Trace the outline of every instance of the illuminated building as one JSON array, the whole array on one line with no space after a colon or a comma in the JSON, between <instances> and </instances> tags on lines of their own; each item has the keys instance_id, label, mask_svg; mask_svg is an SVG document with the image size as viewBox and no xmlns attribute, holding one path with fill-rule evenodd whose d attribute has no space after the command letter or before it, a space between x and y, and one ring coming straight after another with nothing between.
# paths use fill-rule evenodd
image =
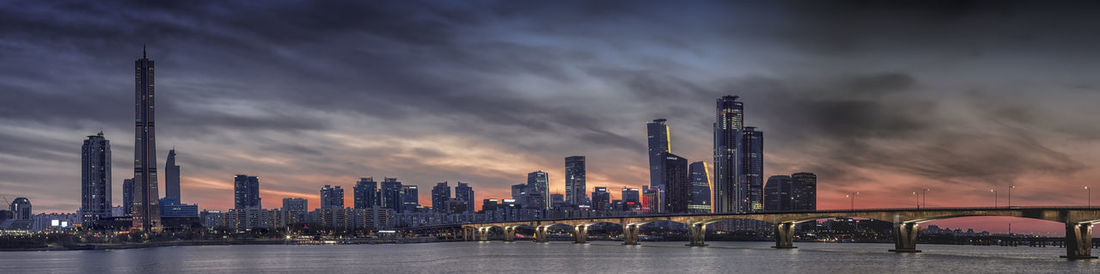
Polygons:
<instances>
[{"instance_id":1,"label":"illuminated building","mask_svg":"<svg viewBox=\"0 0 1100 274\"><path fill-rule=\"evenodd\" d=\"M715 179L713 193L712 205L715 213L740 212L747 212L748 208L746 188L741 187L740 177L740 159L742 155L739 151L740 147L741 131L743 127L743 103L738 101L738 96L724 96L717 99L716 118L714 125L714 173Z\"/></svg>"},{"instance_id":2,"label":"illuminated building","mask_svg":"<svg viewBox=\"0 0 1100 274\"><path fill-rule=\"evenodd\" d=\"M284 198L282 201L282 209L283 219L282 224L285 225L303 223L305 222L306 215L308 211L308 200L300 198Z\"/></svg>"},{"instance_id":3,"label":"illuminated building","mask_svg":"<svg viewBox=\"0 0 1100 274\"><path fill-rule=\"evenodd\" d=\"M665 178L663 180L666 185L665 206L666 211L661 212L676 213L683 213L688 212L688 206L692 199L692 191L693 187L689 178L688 167L688 160L672 153L664 153L665 158L661 166L662 170L662 174Z\"/></svg>"},{"instance_id":4,"label":"illuminated building","mask_svg":"<svg viewBox=\"0 0 1100 274\"><path fill-rule=\"evenodd\" d=\"M9 208L12 213L14 220L30 220L32 215L32 207L31 203L28 198L24 197L18 197L12 201Z\"/></svg>"},{"instance_id":5,"label":"illuminated building","mask_svg":"<svg viewBox=\"0 0 1100 274\"><path fill-rule=\"evenodd\" d=\"M805 210L816 210L816 194L817 176L812 173L803 172L799 173L795 173L791 175L791 209L800 211Z\"/></svg>"},{"instance_id":6,"label":"illuminated building","mask_svg":"<svg viewBox=\"0 0 1100 274\"><path fill-rule=\"evenodd\" d=\"M123 203L122 207L123 215L120 216L132 216L133 204L134 179L130 178L123 180ZM132 218L131 220L131 226L132 224Z\"/></svg>"},{"instance_id":7,"label":"illuminated building","mask_svg":"<svg viewBox=\"0 0 1100 274\"><path fill-rule=\"evenodd\" d=\"M384 178L384 180L381 184L379 195L380 203L381 207L390 209L396 212L400 212L402 204L401 190L402 186L401 182L397 181L397 178Z\"/></svg>"},{"instance_id":8,"label":"illuminated building","mask_svg":"<svg viewBox=\"0 0 1100 274\"><path fill-rule=\"evenodd\" d=\"M91 225L100 219L111 216L112 199L111 174L111 150L109 140L105 139L103 133L99 131L98 135L89 135L84 141L82 146L81 165L82 182L81 187L81 206L80 210L83 223Z\"/></svg>"},{"instance_id":9,"label":"illuminated building","mask_svg":"<svg viewBox=\"0 0 1100 274\"><path fill-rule=\"evenodd\" d=\"M572 205L578 205L586 203L587 199L586 186L586 161L585 156L571 156L565 158L565 202Z\"/></svg>"},{"instance_id":10,"label":"illuminated building","mask_svg":"<svg viewBox=\"0 0 1100 274\"><path fill-rule=\"evenodd\" d=\"M241 210L251 208L262 208L261 199L259 196L259 186L258 177L239 174L234 177L234 200L235 204L234 209Z\"/></svg>"},{"instance_id":11,"label":"illuminated building","mask_svg":"<svg viewBox=\"0 0 1100 274\"><path fill-rule=\"evenodd\" d=\"M642 191L641 211L644 213L657 213L658 206L661 202L659 192L656 188L652 188L647 186L643 186Z\"/></svg>"},{"instance_id":12,"label":"illuminated building","mask_svg":"<svg viewBox=\"0 0 1100 274\"><path fill-rule=\"evenodd\" d=\"M496 199L484 199L483 202L481 212L482 210L482 212L495 210L498 206L498 200Z\"/></svg>"},{"instance_id":13,"label":"illuminated building","mask_svg":"<svg viewBox=\"0 0 1100 274\"><path fill-rule=\"evenodd\" d=\"M711 178L709 174L709 170L705 162L701 161L690 163L689 170L692 189L691 190L691 201L688 205L688 211L694 213L708 213L712 211L711 204Z\"/></svg>"},{"instance_id":14,"label":"illuminated building","mask_svg":"<svg viewBox=\"0 0 1100 274\"><path fill-rule=\"evenodd\" d=\"M623 203L624 210L632 210L641 207L641 200L640 189L636 188L623 187L621 194L621 199Z\"/></svg>"},{"instance_id":15,"label":"illuminated building","mask_svg":"<svg viewBox=\"0 0 1100 274\"><path fill-rule=\"evenodd\" d=\"M320 190L320 194L321 208L332 209L337 209L344 208L344 190L339 186L333 187L329 185L324 185Z\"/></svg>"},{"instance_id":16,"label":"illuminated building","mask_svg":"<svg viewBox=\"0 0 1100 274\"><path fill-rule=\"evenodd\" d=\"M378 197L377 184L372 177L366 177L360 179L353 188L353 203L354 208L371 208L378 204Z\"/></svg>"},{"instance_id":17,"label":"illuminated building","mask_svg":"<svg viewBox=\"0 0 1100 274\"><path fill-rule=\"evenodd\" d=\"M608 192L606 187L595 187L592 193L592 209L599 211L605 211L610 209L610 204L611 200L610 193Z\"/></svg>"},{"instance_id":18,"label":"illuminated building","mask_svg":"<svg viewBox=\"0 0 1100 274\"><path fill-rule=\"evenodd\" d=\"M158 205L159 197L156 164L155 113L155 80L154 61L147 58L143 48L143 57L135 61L135 115L134 178L135 186L133 190L133 227L147 232L160 230L160 209Z\"/></svg>"},{"instance_id":19,"label":"illuminated building","mask_svg":"<svg viewBox=\"0 0 1100 274\"><path fill-rule=\"evenodd\" d=\"M670 131L666 119L656 119L651 122L647 123L647 134L649 162L650 180L649 188L655 188L658 195L663 197L666 190L665 185L663 171L660 165L664 162L664 153L670 153ZM659 205L655 210L661 211L664 205Z\"/></svg>"},{"instance_id":20,"label":"illuminated building","mask_svg":"<svg viewBox=\"0 0 1100 274\"><path fill-rule=\"evenodd\" d=\"M754 127L744 127L741 136L741 154L740 167L741 165L740 178L741 182L739 186L741 188L740 192L747 193L740 204L744 205L748 212L758 212L763 210L763 139L763 133Z\"/></svg>"},{"instance_id":21,"label":"illuminated building","mask_svg":"<svg viewBox=\"0 0 1100 274\"><path fill-rule=\"evenodd\" d=\"M400 195L402 203L401 210L398 212L403 213L416 212L419 207L418 187L415 185L402 185L400 191Z\"/></svg>"},{"instance_id":22,"label":"illuminated building","mask_svg":"<svg viewBox=\"0 0 1100 274\"><path fill-rule=\"evenodd\" d=\"M475 193L473 189L467 183L458 182L454 190L454 198L465 202L467 206L466 208L466 212L474 212L475 198Z\"/></svg>"},{"instance_id":23,"label":"illuminated building","mask_svg":"<svg viewBox=\"0 0 1100 274\"><path fill-rule=\"evenodd\" d=\"M446 204L449 199L451 199L451 190L448 184L445 180L444 182L437 183L437 185L432 188L431 193L431 202L432 210L438 212L447 212L447 206Z\"/></svg>"},{"instance_id":24,"label":"illuminated building","mask_svg":"<svg viewBox=\"0 0 1100 274\"><path fill-rule=\"evenodd\" d=\"M526 201L532 208L543 209L549 208L549 174L543 171L539 170L534 172L529 173L527 179L527 196L528 200Z\"/></svg>"}]
</instances>

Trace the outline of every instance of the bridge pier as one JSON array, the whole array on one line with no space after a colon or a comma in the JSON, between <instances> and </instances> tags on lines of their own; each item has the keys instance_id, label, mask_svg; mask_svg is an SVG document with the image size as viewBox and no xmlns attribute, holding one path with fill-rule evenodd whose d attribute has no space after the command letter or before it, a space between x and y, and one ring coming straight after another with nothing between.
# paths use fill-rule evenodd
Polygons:
<instances>
[{"instance_id":1,"label":"bridge pier","mask_svg":"<svg viewBox=\"0 0 1100 274\"><path fill-rule=\"evenodd\" d=\"M574 227L575 244L582 244L586 243L588 225L578 225Z\"/></svg>"},{"instance_id":2,"label":"bridge pier","mask_svg":"<svg viewBox=\"0 0 1100 274\"><path fill-rule=\"evenodd\" d=\"M704 243L705 237L706 223L696 223L694 224L689 224L690 236L690 242L687 246L697 247L701 247L708 246Z\"/></svg>"},{"instance_id":3,"label":"bridge pier","mask_svg":"<svg viewBox=\"0 0 1100 274\"><path fill-rule=\"evenodd\" d=\"M534 241L537 243L544 243L548 242L547 235L548 226L537 226L535 230L535 237Z\"/></svg>"},{"instance_id":4,"label":"bridge pier","mask_svg":"<svg viewBox=\"0 0 1100 274\"><path fill-rule=\"evenodd\" d=\"M1092 223L1081 223L1067 222L1066 224L1065 245L1067 249L1067 255L1061 257L1073 260L1076 259L1091 259L1098 258L1095 256L1091 256L1092 240Z\"/></svg>"},{"instance_id":5,"label":"bridge pier","mask_svg":"<svg viewBox=\"0 0 1100 274\"><path fill-rule=\"evenodd\" d=\"M489 239L489 234L491 227L480 227L482 228L478 228L478 236L480 241L488 241Z\"/></svg>"},{"instance_id":6,"label":"bridge pier","mask_svg":"<svg viewBox=\"0 0 1100 274\"><path fill-rule=\"evenodd\" d=\"M640 225L636 224L628 224L623 226L624 230L623 235L624 245L638 245L639 243L638 234L639 236Z\"/></svg>"},{"instance_id":7,"label":"bridge pier","mask_svg":"<svg viewBox=\"0 0 1100 274\"><path fill-rule=\"evenodd\" d=\"M506 226L504 229L504 241L507 242L514 242L516 237L516 231L515 233L516 226Z\"/></svg>"},{"instance_id":8,"label":"bridge pier","mask_svg":"<svg viewBox=\"0 0 1100 274\"><path fill-rule=\"evenodd\" d=\"M922 252L916 248L918 229L918 223L913 222L894 223L895 249L888 250L892 252L905 253L911 253Z\"/></svg>"},{"instance_id":9,"label":"bridge pier","mask_svg":"<svg viewBox=\"0 0 1100 274\"><path fill-rule=\"evenodd\" d=\"M793 238L795 230L795 223L791 222L783 222L775 225L775 238L776 244L773 248L784 249L788 249L797 248L793 246Z\"/></svg>"}]
</instances>

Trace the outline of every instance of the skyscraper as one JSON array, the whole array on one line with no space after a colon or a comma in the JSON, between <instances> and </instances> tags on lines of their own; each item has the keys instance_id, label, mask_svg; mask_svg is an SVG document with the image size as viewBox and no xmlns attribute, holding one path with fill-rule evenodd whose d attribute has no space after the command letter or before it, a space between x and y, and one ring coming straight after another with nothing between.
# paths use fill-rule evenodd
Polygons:
<instances>
[{"instance_id":1,"label":"skyscraper","mask_svg":"<svg viewBox=\"0 0 1100 274\"><path fill-rule=\"evenodd\" d=\"M475 193L473 189L467 183L458 182L455 188L454 198L458 200L464 201L466 204L466 212L474 212L475 197Z\"/></svg>"},{"instance_id":2,"label":"skyscraper","mask_svg":"<svg viewBox=\"0 0 1100 274\"><path fill-rule=\"evenodd\" d=\"M431 194L431 198L432 210L436 212L447 212L446 204L447 200L451 198L451 190L448 184L445 180L444 182L440 182L432 188Z\"/></svg>"},{"instance_id":3,"label":"skyscraper","mask_svg":"<svg viewBox=\"0 0 1100 274\"><path fill-rule=\"evenodd\" d=\"M333 187L329 185L324 185L320 190L321 208L326 209L340 209L344 208L344 193L343 189L339 186Z\"/></svg>"},{"instance_id":4,"label":"skyscraper","mask_svg":"<svg viewBox=\"0 0 1100 274\"><path fill-rule=\"evenodd\" d=\"M254 208L258 209L262 208L261 199L259 196L259 186L258 177L239 174L234 177L234 195L235 209L240 210Z\"/></svg>"},{"instance_id":5,"label":"skyscraper","mask_svg":"<svg viewBox=\"0 0 1100 274\"><path fill-rule=\"evenodd\" d=\"M391 209L395 212L400 212L402 203L401 190L402 186L401 182L397 181L397 178L384 178L379 193L380 204L382 208L386 208Z\"/></svg>"},{"instance_id":6,"label":"skyscraper","mask_svg":"<svg viewBox=\"0 0 1100 274\"><path fill-rule=\"evenodd\" d=\"M353 188L354 201L354 208L360 209L367 208L371 208L378 204L378 195L377 184L372 177L366 177L360 179Z\"/></svg>"},{"instance_id":7,"label":"skyscraper","mask_svg":"<svg viewBox=\"0 0 1100 274\"><path fill-rule=\"evenodd\" d=\"M102 217L110 217L112 204L111 169L111 150L109 140L105 139L104 134L100 132L96 135L88 135L83 143L81 160L82 182L81 186L82 192L81 211L83 223L89 226L93 225Z\"/></svg>"},{"instance_id":8,"label":"skyscraper","mask_svg":"<svg viewBox=\"0 0 1100 274\"><path fill-rule=\"evenodd\" d=\"M744 127L741 136L741 159L740 164L741 168L740 173L742 192L747 193L743 202L749 212L758 212L763 210L763 133L754 127Z\"/></svg>"},{"instance_id":9,"label":"skyscraper","mask_svg":"<svg viewBox=\"0 0 1100 274\"><path fill-rule=\"evenodd\" d=\"M32 206L28 198L22 197L18 197L11 202L10 209L13 215L13 219L18 220L30 220L32 215Z\"/></svg>"},{"instance_id":10,"label":"skyscraper","mask_svg":"<svg viewBox=\"0 0 1100 274\"><path fill-rule=\"evenodd\" d=\"M667 200L665 203L665 207L669 213L683 213L688 212L688 206L692 200L692 194L693 186L690 181L688 169L688 160L672 153L665 153L665 158L661 166L663 175L665 176L663 180L666 185L666 194Z\"/></svg>"},{"instance_id":11,"label":"skyscraper","mask_svg":"<svg viewBox=\"0 0 1100 274\"><path fill-rule=\"evenodd\" d=\"M123 203L122 207L124 216L132 216L133 205L134 199L133 200L134 184L134 179L130 178L123 180Z\"/></svg>"},{"instance_id":12,"label":"skyscraper","mask_svg":"<svg viewBox=\"0 0 1100 274\"><path fill-rule=\"evenodd\" d=\"M649 164L650 174L650 188L657 188L659 193L664 192L664 185L661 164L664 160L664 153L670 153L670 134L666 119L657 119L647 123Z\"/></svg>"},{"instance_id":13,"label":"skyscraper","mask_svg":"<svg viewBox=\"0 0 1100 274\"><path fill-rule=\"evenodd\" d=\"M527 193L528 189L527 184L517 184L511 186L511 195L513 200L518 204L522 206L526 207L528 206L527 199Z\"/></svg>"},{"instance_id":14,"label":"skyscraper","mask_svg":"<svg viewBox=\"0 0 1100 274\"><path fill-rule=\"evenodd\" d=\"M592 203L591 208L594 210L602 211L610 209L610 204L611 200L610 193L608 192L606 187L595 187L592 196Z\"/></svg>"},{"instance_id":15,"label":"skyscraper","mask_svg":"<svg viewBox=\"0 0 1100 274\"><path fill-rule=\"evenodd\" d=\"M714 125L714 149L715 181L713 193L712 205L715 213L738 212L747 212L748 204L740 201L747 201L747 194L744 187L740 187L740 160L741 154L738 150L740 146L741 132L743 125L743 103L738 101L738 96L724 96L717 99L716 118Z\"/></svg>"},{"instance_id":16,"label":"skyscraper","mask_svg":"<svg viewBox=\"0 0 1100 274\"><path fill-rule=\"evenodd\" d=\"M706 162L702 161L690 163L689 169L691 180L692 189L691 192L691 202L688 206L689 212L696 213L707 213L712 212L711 201L711 179Z\"/></svg>"},{"instance_id":17,"label":"skyscraper","mask_svg":"<svg viewBox=\"0 0 1100 274\"><path fill-rule=\"evenodd\" d=\"M400 193L402 204L400 212L416 212L419 206L418 186L414 185L401 185Z\"/></svg>"},{"instance_id":18,"label":"skyscraper","mask_svg":"<svg viewBox=\"0 0 1100 274\"><path fill-rule=\"evenodd\" d=\"M157 185L155 127L155 82L154 61L146 57L143 47L143 57L135 61L135 116L134 177L135 185L133 193L134 202L133 217L133 227L145 231L159 231L160 227L159 206L159 193Z\"/></svg>"},{"instance_id":19,"label":"skyscraper","mask_svg":"<svg viewBox=\"0 0 1100 274\"><path fill-rule=\"evenodd\" d=\"M533 208L544 209L549 208L549 191L548 187L549 179L548 173L538 170L539 171L532 172L528 174L527 181L528 202Z\"/></svg>"},{"instance_id":20,"label":"skyscraper","mask_svg":"<svg viewBox=\"0 0 1100 274\"><path fill-rule=\"evenodd\" d=\"M791 174L791 210L806 211L812 211L817 209L816 204L816 187L817 179L816 174L805 172Z\"/></svg>"},{"instance_id":21,"label":"skyscraper","mask_svg":"<svg viewBox=\"0 0 1100 274\"><path fill-rule=\"evenodd\" d=\"M180 166L176 165L175 160L176 154L174 149L171 149L168 154L165 166L165 182L166 184L165 189L166 193L165 198L176 203L181 203L180 184Z\"/></svg>"},{"instance_id":22,"label":"skyscraper","mask_svg":"<svg viewBox=\"0 0 1100 274\"><path fill-rule=\"evenodd\" d=\"M787 175L775 175L769 177L766 185L764 188L764 210L773 212L776 211L787 211L791 210L791 204L792 200L791 193L791 177Z\"/></svg>"},{"instance_id":23,"label":"skyscraper","mask_svg":"<svg viewBox=\"0 0 1100 274\"><path fill-rule=\"evenodd\" d=\"M587 199L586 190L586 163L585 156L571 156L565 158L565 201L569 204L576 205L580 205L585 203Z\"/></svg>"}]
</instances>

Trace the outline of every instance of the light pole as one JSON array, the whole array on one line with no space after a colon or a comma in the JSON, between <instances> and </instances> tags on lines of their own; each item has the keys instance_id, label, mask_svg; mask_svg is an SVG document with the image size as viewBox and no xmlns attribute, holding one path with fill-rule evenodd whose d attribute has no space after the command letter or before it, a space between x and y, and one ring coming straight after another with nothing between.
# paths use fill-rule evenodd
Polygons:
<instances>
[{"instance_id":1,"label":"light pole","mask_svg":"<svg viewBox=\"0 0 1100 274\"><path fill-rule=\"evenodd\" d=\"M854 202L855 196L859 194L859 192L852 192L854 193L849 193L844 196L850 198L850 202L851 210L854 211Z\"/></svg>"},{"instance_id":2,"label":"light pole","mask_svg":"<svg viewBox=\"0 0 1100 274\"><path fill-rule=\"evenodd\" d=\"M1012 191L1015 187L1015 185L1010 185L1010 187L1008 193L1008 207L1011 208L1012 206Z\"/></svg>"},{"instance_id":3,"label":"light pole","mask_svg":"<svg viewBox=\"0 0 1100 274\"><path fill-rule=\"evenodd\" d=\"M931 189L927 188L925 188L921 191L923 191L923 205L926 209L927 207L927 192Z\"/></svg>"},{"instance_id":4,"label":"light pole","mask_svg":"<svg viewBox=\"0 0 1100 274\"><path fill-rule=\"evenodd\" d=\"M920 207L920 194L919 196L918 192L913 191L915 192L912 192L913 195L916 199L916 207L919 211Z\"/></svg>"},{"instance_id":5,"label":"light pole","mask_svg":"<svg viewBox=\"0 0 1100 274\"><path fill-rule=\"evenodd\" d=\"M996 190L995 187L993 189L992 187L990 191L994 194L995 200L995 204L994 208L998 207L998 195Z\"/></svg>"},{"instance_id":6,"label":"light pole","mask_svg":"<svg viewBox=\"0 0 1100 274\"><path fill-rule=\"evenodd\" d=\"M1090 187L1086 185L1084 188L1088 193L1088 208L1091 208L1091 191Z\"/></svg>"}]
</instances>

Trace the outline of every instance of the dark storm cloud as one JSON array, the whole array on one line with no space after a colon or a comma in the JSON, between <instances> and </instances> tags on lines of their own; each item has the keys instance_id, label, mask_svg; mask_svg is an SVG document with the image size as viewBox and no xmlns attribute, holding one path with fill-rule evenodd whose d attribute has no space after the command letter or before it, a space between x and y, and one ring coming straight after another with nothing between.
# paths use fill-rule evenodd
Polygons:
<instances>
[{"instance_id":1,"label":"dark storm cloud","mask_svg":"<svg viewBox=\"0 0 1100 274\"><path fill-rule=\"evenodd\" d=\"M1062 88L1095 86L1097 4L1074 7L1005 1L867 1L717 2L577 1L555 2L488 1L468 2L418 1L344 2L340 1L40 2L0 3L0 127L43 130L70 137L73 146L60 145L65 138L42 140L14 133L0 135L0 154L75 165L61 154L78 147L81 136L102 126L116 144L126 143L132 126L132 62L144 42L158 65L158 137L163 145L178 145L189 175L223 183L234 173L260 173L274 182L270 190L314 193L319 185L362 176L397 176L418 185L459 177L483 188L502 189L524 178L507 167L561 168L560 156L587 155L604 184L637 184L645 175L632 171L645 164L644 122L667 117L673 125L674 148L690 159L710 159L714 99L730 93L746 100L746 123L766 132L770 170L805 170L820 173L823 185L849 187L855 179L875 180L862 169L935 181L1005 183L1035 174L1077 174L1092 167L1038 128L1094 141L1100 135L1089 119L1073 118L1073 102L1096 98L1076 88L1074 99L1028 97L1044 104L1018 103L1009 99L1035 90L1062 95ZM127 164L128 146L116 146L115 161ZM34 180L33 170L0 179ZM534 163L493 162L508 155ZM970 96L969 90L986 90L994 95ZM475 157L454 162L436 161L450 157ZM1043 80L1027 88L1022 78Z\"/></svg>"}]
</instances>

